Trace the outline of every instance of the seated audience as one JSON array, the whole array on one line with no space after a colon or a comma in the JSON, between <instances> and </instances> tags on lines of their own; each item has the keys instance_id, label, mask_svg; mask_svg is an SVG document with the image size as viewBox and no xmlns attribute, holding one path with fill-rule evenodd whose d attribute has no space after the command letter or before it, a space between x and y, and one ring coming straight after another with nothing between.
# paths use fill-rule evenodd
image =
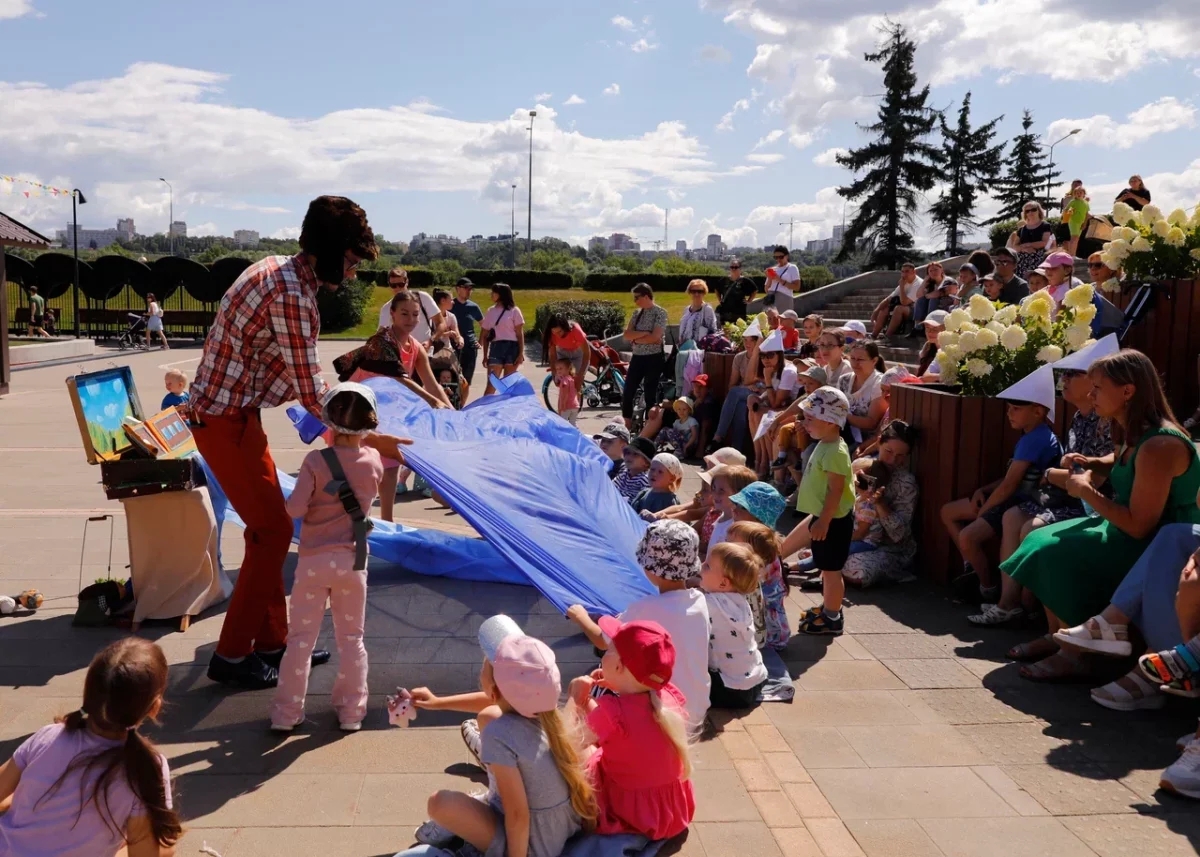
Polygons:
<instances>
[{"instance_id":1,"label":"seated audience","mask_svg":"<svg viewBox=\"0 0 1200 857\"><path fill-rule=\"evenodd\" d=\"M995 279L1001 284L998 298L989 298L995 300L999 300L1006 304L1019 304L1021 300L1029 294L1028 284L1017 271L1018 259L1018 252L1010 247L1001 247L992 251L991 256ZM1025 270L1033 270L1041 261L1039 257L1038 261L1028 266Z\"/></svg>"},{"instance_id":2,"label":"seated audience","mask_svg":"<svg viewBox=\"0 0 1200 857\"><path fill-rule=\"evenodd\" d=\"M750 468L744 465L722 465L712 470L713 502L714 510L720 514L712 529L706 554L711 553L712 547L726 540L726 533L735 520L736 505L731 502L731 498L753 483L757 481L757 474Z\"/></svg>"},{"instance_id":3,"label":"seated audience","mask_svg":"<svg viewBox=\"0 0 1200 857\"><path fill-rule=\"evenodd\" d=\"M613 484L625 499L632 504L640 492L649 487L649 472L656 450L652 441L643 437L632 438L623 451L624 469L613 479Z\"/></svg>"},{"instance_id":4,"label":"seated audience","mask_svg":"<svg viewBox=\"0 0 1200 857\"><path fill-rule=\"evenodd\" d=\"M919 324L932 309L938 308L937 304L941 296L940 292L947 279L943 266L940 262L932 261L927 266L927 273L921 284L919 297L914 302L912 313L914 325Z\"/></svg>"},{"instance_id":5,"label":"seated audience","mask_svg":"<svg viewBox=\"0 0 1200 857\"><path fill-rule=\"evenodd\" d=\"M629 431L622 422L609 422L600 433L593 435L593 439L605 454L613 461L613 465L609 472L609 478L614 480L625 470L624 451L631 438Z\"/></svg>"},{"instance_id":6,"label":"seated audience","mask_svg":"<svg viewBox=\"0 0 1200 857\"><path fill-rule=\"evenodd\" d=\"M916 300L922 295L923 284L917 275L915 263L905 261L902 265L900 280L893 292L877 305L872 315L872 338L879 338L886 332L887 336L894 335L906 319L911 317Z\"/></svg>"},{"instance_id":7,"label":"seated audience","mask_svg":"<svg viewBox=\"0 0 1200 857\"><path fill-rule=\"evenodd\" d=\"M763 479L769 475L772 456L772 437L768 432L780 415L795 399L800 384L797 371L794 365L784 358L782 335L775 331L765 339L759 350L763 371L764 388L762 392L751 396L748 401L749 414L748 421L754 444L756 470Z\"/></svg>"},{"instance_id":8,"label":"seated audience","mask_svg":"<svg viewBox=\"0 0 1200 857\"><path fill-rule=\"evenodd\" d=\"M757 593L761 611L755 615L755 634L759 648L768 645L780 652L784 650L790 638L791 633L786 611L785 600L789 590L783 574L779 550L779 538L773 528L758 522L738 521L728 529L728 542L734 544L744 544L754 551L762 565L759 588ZM752 608L755 601L751 598Z\"/></svg>"},{"instance_id":9,"label":"seated audience","mask_svg":"<svg viewBox=\"0 0 1200 857\"><path fill-rule=\"evenodd\" d=\"M919 493L917 478L908 469L908 463L915 440L915 430L902 420L889 420L879 435L878 461L887 466L890 474L886 488L881 492L877 490L870 497L879 529L873 550L849 555L842 570L845 582L864 588L887 582L900 582L912 579L911 566L917 551L912 525ZM873 460L866 457L853 463L856 474L872 466Z\"/></svg>"},{"instance_id":10,"label":"seated audience","mask_svg":"<svg viewBox=\"0 0 1200 857\"><path fill-rule=\"evenodd\" d=\"M784 351L793 352L799 351L801 342L801 333L798 327L799 315L793 310L786 310L781 317L781 332L783 337Z\"/></svg>"},{"instance_id":11,"label":"seated audience","mask_svg":"<svg viewBox=\"0 0 1200 857\"><path fill-rule=\"evenodd\" d=\"M798 350L801 357L805 359L818 359L819 353L818 344L820 335L824 328L824 322L821 315L813 313L804 317L802 324L803 338Z\"/></svg>"},{"instance_id":12,"label":"seated audience","mask_svg":"<svg viewBox=\"0 0 1200 857\"><path fill-rule=\"evenodd\" d=\"M649 471L649 485L638 493L632 501L633 508L645 518L653 520L654 514L679 504L676 492L681 484L684 475L682 464L676 456L670 453L662 452L653 457Z\"/></svg>"},{"instance_id":13,"label":"seated audience","mask_svg":"<svg viewBox=\"0 0 1200 857\"><path fill-rule=\"evenodd\" d=\"M954 297L952 306L943 306L938 308L950 310L958 306L965 306L975 294L982 294L981 274L975 265L969 262L963 264L960 268L957 276L958 282L958 289Z\"/></svg>"},{"instance_id":14,"label":"seated audience","mask_svg":"<svg viewBox=\"0 0 1200 857\"><path fill-rule=\"evenodd\" d=\"M767 678L767 671L755 639L753 616L747 594L758 589L761 564L756 555L749 547L726 542L713 547L701 568L700 584L706 601L710 622L708 669L711 683L710 702L713 709L745 709L754 707L758 702L761 689Z\"/></svg>"},{"instance_id":15,"label":"seated audience","mask_svg":"<svg viewBox=\"0 0 1200 857\"><path fill-rule=\"evenodd\" d=\"M762 586L750 593L751 603L756 615L756 626L763 630L764 640L770 640L773 647L780 648L785 646L790 636L783 599L786 593L780 565L778 578L774 577L775 568L764 565ZM730 532L740 524L757 524L767 527L773 534L775 525L786 507L786 501L775 488L764 482L754 482L730 498L733 509L734 524Z\"/></svg>"},{"instance_id":16,"label":"seated audience","mask_svg":"<svg viewBox=\"0 0 1200 857\"><path fill-rule=\"evenodd\" d=\"M728 390L722 404L718 422L711 446L718 447L725 446L727 442L737 448L742 448L747 440L748 420L747 401L752 394L761 392L763 388L758 350L763 335L756 321L751 323L742 335L744 349L733 358Z\"/></svg>"},{"instance_id":17,"label":"seated audience","mask_svg":"<svg viewBox=\"0 0 1200 857\"><path fill-rule=\"evenodd\" d=\"M886 368L876 343L869 340L855 343L851 348L849 358L851 373L841 376L836 385L847 398L850 404L850 414L847 421L844 436L851 448L856 448L875 434L880 426L886 404L882 399L881 386L882 373Z\"/></svg>"},{"instance_id":18,"label":"seated audience","mask_svg":"<svg viewBox=\"0 0 1200 857\"><path fill-rule=\"evenodd\" d=\"M934 383L939 382L942 368L936 356L939 350L938 343L938 337L945 329L945 324L949 314L946 310L935 310L927 316L922 325L925 341L919 354L917 376L924 381Z\"/></svg>"}]
</instances>

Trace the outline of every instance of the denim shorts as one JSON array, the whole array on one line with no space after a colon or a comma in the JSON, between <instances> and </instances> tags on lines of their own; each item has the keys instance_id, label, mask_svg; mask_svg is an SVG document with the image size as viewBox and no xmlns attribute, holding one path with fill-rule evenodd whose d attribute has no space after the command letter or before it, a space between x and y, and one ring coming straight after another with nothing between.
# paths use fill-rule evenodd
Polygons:
<instances>
[{"instance_id":1,"label":"denim shorts","mask_svg":"<svg viewBox=\"0 0 1200 857\"><path fill-rule=\"evenodd\" d=\"M489 366L498 365L515 365L519 352L519 343L515 340L497 340L490 344L487 361Z\"/></svg>"}]
</instances>

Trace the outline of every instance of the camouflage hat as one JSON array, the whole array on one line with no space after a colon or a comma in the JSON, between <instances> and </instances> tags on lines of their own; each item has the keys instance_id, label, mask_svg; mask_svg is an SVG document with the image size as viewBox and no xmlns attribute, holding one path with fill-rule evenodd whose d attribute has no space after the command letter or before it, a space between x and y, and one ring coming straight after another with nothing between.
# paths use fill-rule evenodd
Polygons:
<instances>
[{"instance_id":1,"label":"camouflage hat","mask_svg":"<svg viewBox=\"0 0 1200 857\"><path fill-rule=\"evenodd\" d=\"M805 398L801 403L801 409L805 415L815 419L835 424L840 428L844 427L850 413L849 402L845 394L835 387L823 386Z\"/></svg>"}]
</instances>

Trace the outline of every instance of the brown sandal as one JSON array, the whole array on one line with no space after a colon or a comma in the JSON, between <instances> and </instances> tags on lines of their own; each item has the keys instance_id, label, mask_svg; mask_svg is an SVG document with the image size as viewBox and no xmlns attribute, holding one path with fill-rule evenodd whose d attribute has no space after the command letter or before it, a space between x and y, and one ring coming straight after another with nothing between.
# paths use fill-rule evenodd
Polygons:
<instances>
[{"instance_id":1,"label":"brown sandal","mask_svg":"<svg viewBox=\"0 0 1200 857\"><path fill-rule=\"evenodd\" d=\"M1028 642L1017 645L1008 650L1006 657L1011 660L1026 663L1031 663L1043 660L1057 653L1060 647L1051 634L1047 634Z\"/></svg>"},{"instance_id":2,"label":"brown sandal","mask_svg":"<svg viewBox=\"0 0 1200 857\"><path fill-rule=\"evenodd\" d=\"M1019 675L1024 679L1035 682L1048 683L1067 683L1089 681L1093 674L1086 660L1078 654L1059 650L1060 651L1044 659L1020 668Z\"/></svg>"}]
</instances>

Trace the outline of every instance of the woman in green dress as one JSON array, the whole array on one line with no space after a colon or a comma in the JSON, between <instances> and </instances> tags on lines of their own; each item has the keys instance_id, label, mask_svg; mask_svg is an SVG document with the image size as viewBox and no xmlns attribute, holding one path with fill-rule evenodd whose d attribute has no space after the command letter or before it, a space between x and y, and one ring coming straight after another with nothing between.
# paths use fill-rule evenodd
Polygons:
<instances>
[{"instance_id":1,"label":"woman in green dress","mask_svg":"<svg viewBox=\"0 0 1200 857\"><path fill-rule=\"evenodd\" d=\"M1154 365L1142 352L1126 349L1095 361L1088 372L1093 385L1090 398L1098 415L1111 421L1115 452L1104 457L1090 458L1075 453L1063 457L1066 473L1050 471L1046 478L1062 483L1070 495L1086 502L1097 514L1034 530L1000 568L1041 600L1048 616L1050 633L1081 623L1107 606L1115 590L1163 524L1200 521L1196 500L1200 485L1200 457L1168 405ZM1010 657L1037 662L1021 670L1022 677L1049 682L1083 673L1079 654L1060 650L1050 636L1010 651ZM1096 489L1106 478L1112 487L1111 500Z\"/></svg>"}]
</instances>

